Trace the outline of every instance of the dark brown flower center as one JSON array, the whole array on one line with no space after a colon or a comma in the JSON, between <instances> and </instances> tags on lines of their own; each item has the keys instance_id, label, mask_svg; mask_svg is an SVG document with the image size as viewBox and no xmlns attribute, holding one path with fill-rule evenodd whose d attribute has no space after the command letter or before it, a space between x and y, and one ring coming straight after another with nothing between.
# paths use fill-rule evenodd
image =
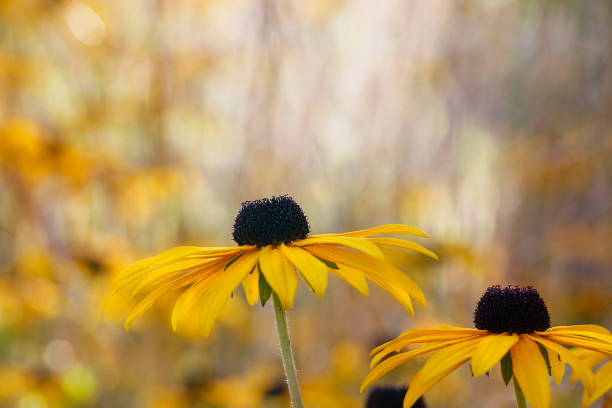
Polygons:
<instances>
[{"instance_id":1,"label":"dark brown flower center","mask_svg":"<svg viewBox=\"0 0 612 408\"><path fill-rule=\"evenodd\" d=\"M240 245L253 245L261 247L271 244L276 245L306 238L309 231L309 225L307 219L299 205L287 195L244 202L235 220L233 231L233 239Z\"/></svg>"},{"instance_id":2,"label":"dark brown flower center","mask_svg":"<svg viewBox=\"0 0 612 408\"><path fill-rule=\"evenodd\" d=\"M492 286L487 289L478 303L474 315L474 324L477 329L486 330L492 333L531 333L535 331L544 331L551 327L550 318L546 305L535 288L531 287L510 286L503 288L499 286Z\"/></svg>"}]
</instances>

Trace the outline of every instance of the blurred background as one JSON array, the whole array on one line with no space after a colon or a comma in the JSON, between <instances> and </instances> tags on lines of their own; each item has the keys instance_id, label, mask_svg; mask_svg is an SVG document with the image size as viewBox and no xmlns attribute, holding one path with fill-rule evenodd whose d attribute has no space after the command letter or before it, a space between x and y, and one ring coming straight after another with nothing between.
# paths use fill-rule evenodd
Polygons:
<instances>
[{"instance_id":1,"label":"blurred background","mask_svg":"<svg viewBox=\"0 0 612 408\"><path fill-rule=\"evenodd\" d=\"M307 407L363 407L358 385L367 372L368 350L407 329L444 323L471 327L474 306L487 285L534 284L547 302L554 325L597 323L612 329L612 3L607 0L495 0L283 1L131 0L2 0L0 8L0 406L26 408L77 407L286 407L287 402L270 305L248 307L241 292L232 297L209 339L200 336L196 327L172 334L168 318L174 297L170 294L127 333L121 327L131 305L126 297L111 291L118 272L133 261L179 244L230 245L233 221L242 201L290 193L309 215L312 233L339 232L398 222L418 226L433 236L418 241L440 254L440 263L411 252L391 252L389 257L420 284L428 299L428 308L418 308L412 320L389 294L372 285L367 299L333 276L324 300L314 297L301 283L290 322ZM513 407L514 396L495 368L489 377L473 379L465 366L425 395L431 407ZM577 407L582 389L566 380L562 386L553 388L553 407ZM378 381L405 385L424 360L416 360Z\"/></svg>"}]
</instances>

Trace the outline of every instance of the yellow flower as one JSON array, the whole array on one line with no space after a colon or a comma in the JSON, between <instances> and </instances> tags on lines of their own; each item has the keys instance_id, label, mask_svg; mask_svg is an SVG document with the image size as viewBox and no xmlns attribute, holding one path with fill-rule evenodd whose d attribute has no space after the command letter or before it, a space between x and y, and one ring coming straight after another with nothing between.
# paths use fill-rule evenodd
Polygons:
<instances>
[{"instance_id":1,"label":"yellow flower","mask_svg":"<svg viewBox=\"0 0 612 408\"><path fill-rule=\"evenodd\" d=\"M397 224L384 225L369 229L337 234L308 235L309 227L306 217L297 203L287 195L268 199L245 202L235 220L233 236L239 247L177 247L134 264L120 275L117 290L136 283L132 295L142 297L125 322L126 329L162 295L175 290L184 289L173 308L172 323L174 331L196 304L200 305L199 316L203 334L208 336L219 313L234 290L242 283L248 304L254 305L261 296L264 304L272 289L279 298L283 309L291 309L299 278L295 269L313 292L323 298L330 271L346 281L364 295L369 293L366 277L393 295L412 316L414 312L411 297L424 307L425 297L419 287L406 275L384 260L380 247L388 246L412 249L437 259L433 252L416 243L396 238L372 238L376 234L405 234L428 237L426 233L414 227Z\"/></svg>"},{"instance_id":2,"label":"yellow flower","mask_svg":"<svg viewBox=\"0 0 612 408\"><path fill-rule=\"evenodd\" d=\"M565 363L569 364L583 384L588 399L597 391L596 379L588 365L562 345L574 346L612 356L612 337L609 331L597 325L583 325L550 327L550 319L546 306L536 290L531 287L505 287L494 286L487 289L476 307L474 322L477 329L455 327L443 325L430 329L414 329L406 331L395 339L372 350L371 371L360 386L362 392L376 380L391 370L414 357L433 352L420 371L413 377L404 400L404 407L409 407L430 388L468 360L474 377L484 375L497 363L501 361L502 374L507 385L513 375L529 403L535 408L548 408L550 404L550 374L558 385L563 378ZM413 344L420 344L419 348L399 353L381 361L387 356Z\"/></svg>"}]
</instances>

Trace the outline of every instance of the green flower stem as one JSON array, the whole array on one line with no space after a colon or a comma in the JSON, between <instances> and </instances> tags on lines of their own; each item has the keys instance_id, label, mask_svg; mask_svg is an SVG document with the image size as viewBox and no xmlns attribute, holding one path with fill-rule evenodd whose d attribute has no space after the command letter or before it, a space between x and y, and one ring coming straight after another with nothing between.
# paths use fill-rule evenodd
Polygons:
<instances>
[{"instance_id":1,"label":"green flower stem","mask_svg":"<svg viewBox=\"0 0 612 408\"><path fill-rule=\"evenodd\" d=\"M290 342L286 312L282 309L280 301L275 293L272 294L276 324L279 340L282 360L287 380L292 408L303 408L303 404L295 364L294 358Z\"/></svg>"},{"instance_id":2,"label":"green flower stem","mask_svg":"<svg viewBox=\"0 0 612 408\"><path fill-rule=\"evenodd\" d=\"M518 408L527 408L527 406L525 398L521 389L515 377L513 377L513 382L516 399Z\"/></svg>"}]
</instances>

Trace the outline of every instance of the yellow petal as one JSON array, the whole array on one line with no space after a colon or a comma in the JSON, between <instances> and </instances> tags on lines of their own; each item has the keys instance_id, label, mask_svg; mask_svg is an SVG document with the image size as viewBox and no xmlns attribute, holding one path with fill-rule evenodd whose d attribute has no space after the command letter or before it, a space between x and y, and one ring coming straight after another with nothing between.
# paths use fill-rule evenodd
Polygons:
<instances>
[{"instance_id":1,"label":"yellow petal","mask_svg":"<svg viewBox=\"0 0 612 408\"><path fill-rule=\"evenodd\" d=\"M314 245L309 247L308 251L321 258L332 261L340 266L344 265L363 271L364 275L394 296L404 307L411 316L415 313L409 296L413 296L421 305L425 306L425 298L420 288L406 275L393 266L383 261L349 250L342 248L329 248Z\"/></svg>"},{"instance_id":2,"label":"yellow petal","mask_svg":"<svg viewBox=\"0 0 612 408\"><path fill-rule=\"evenodd\" d=\"M341 267L340 264L338 269L330 269L330 271L344 280L352 286L364 296L369 296L369 288L366 280L360 270L343 265Z\"/></svg>"},{"instance_id":3,"label":"yellow petal","mask_svg":"<svg viewBox=\"0 0 612 408\"><path fill-rule=\"evenodd\" d=\"M576 357L582 360L585 364L591 368L598 364L607 358L607 355L602 353L580 348L574 348L570 350Z\"/></svg>"},{"instance_id":4,"label":"yellow petal","mask_svg":"<svg viewBox=\"0 0 612 408\"><path fill-rule=\"evenodd\" d=\"M475 338L456 340L457 343L450 347L435 353L428 359L423 367L421 378L424 384L439 376L445 369L451 360L460 361L458 360L466 361L469 359L480 342L482 342L485 337L477 337Z\"/></svg>"},{"instance_id":5,"label":"yellow petal","mask_svg":"<svg viewBox=\"0 0 612 408\"><path fill-rule=\"evenodd\" d=\"M457 338L478 335L486 335L489 333L485 330L471 329L444 325L440 325L430 329L410 329L402 333L395 339L381 345L372 350L371 355L375 354L390 344L400 341L409 341L413 338L427 336L456 336Z\"/></svg>"},{"instance_id":6,"label":"yellow petal","mask_svg":"<svg viewBox=\"0 0 612 408\"><path fill-rule=\"evenodd\" d=\"M585 389L588 394L591 394L595 388L595 380L592 371L582 361L572 354L569 350L553 341L549 338L545 338L538 335L530 335L530 337L547 348L555 352L561 356L562 360L571 366L574 372L582 382Z\"/></svg>"},{"instance_id":7,"label":"yellow petal","mask_svg":"<svg viewBox=\"0 0 612 408\"><path fill-rule=\"evenodd\" d=\"M179 280L170 282L160 286L150 292L135 306L126 319L124 326L127 331L138 317L139 317L152 306L155 301L164 295L175 290L193 283L199 277L195 276L187 276Z\"/></svg>"},{"instance_id":8,"label":"yellow petal","mask_svg":"<svg viewBox=\"0 0 612 408\"><path fill-rule=\"evenodd\" d=\"M344 246L352 248L379 259L384 259L384 256L378 247L367 239L341 236L322 236L318 237L309 237L299 241L292 243L296 246L323 245L327 244Z\"/></svg>"},{"instance_id":9,"label":"yellow petal","mask_svg":"<svg viewBox=\"0 0 612 408\"><path fill-rule=\"evenodd\" d=\"M412 339L416 337L431 336L449 336L447 335L460 336L487 335L487 330L482 330L449 326L444 325L440 325L430 329L410 329L400 334L396 339L397 340Z\"/></svg>"},{"instance_id":10,"label":"yellow petal","mask_svg":"<svg viewBox=\"0 0 612 408\"><path fill-rule=\"evenodd\" d=\"M337 234L327 234L313 235L313 237L336 235L340 235L350 237L364 237L376 235L389 234L399 234L412 235L424 237L429 237L429 235L416 227L400 224L387 224L367 229Z\"/></svg>"},{"instance_id":11,"label":"yellow petal","mask_svg":"<svg viewBox=\"0 0 612 408\"><path fill-rule=\"evenodd\" d=\"M437 352L430 357L422 368L415 376L409 385L408 390L404 399L404 407L410 407L427 391L466 361L468 360L482 338L477 338L470 340L464 341Z\"/></svg>"},{"instance_id":12,"label":"yellow petal","mask_svg":"<svg viewBox=\"0 0 612 408\"><path fill-rule=\"evenodd\" d=\"M592 394L590 396L585 392L583 396L583 402L582 406L585 407L593 403L611 389L612 389L612 362L609 362L604 365L595 373L596 387Z\"/></svg>"},{"instance_id":13,"label":"yellow petal","mask_svg":"<svg viewBox=\"0 0 612 408\"><path fill-rule=\"evenodd\" d=\"M148 273L147 275L142 277L140 282L133 291L132 297L135 297L143 293L153 289L158 285L178 279L190 273L193 273L207 267L207 265L214 262L219 263L216 259L211 260L209 259L204 260L200 259L188 259L186 260L179 260L160 267ZM227 258L222 258L221 263L229 261Z\"/></svg>"},{"instance_id":14,"label":"yellow petal","mask_svg":"<svg viewBox=\"0 0 612 408\"><path fill-rule=\"evenodd\" d=\"M417 343L434 342L442 342L468 338L478 336L486 336L487 332L474 329L438 328L436 329L413 329L403 333L395 339L381 345L372 350L371 355L377 354L371 363L374 363L390 353L401 349L409 345Z\"/></svg>"},{"instance_id":15,"label":"yellow petal","mask_svg":"<svg viewBox=\"0 0 612 408\"><path fill-rule=\"evenodd\" d=\"M242 280L242 284L248 304L252 306L258 301L259 297L259 272L257 266Z\"/></svg>"},{"instance_id":16,"label":"yellow petal","mask_svg":"<svg viewBox=\"0 0 612 408\"><path fill-rule=\"evenodd\" d=\"M194 274L197 279L194 280L192 285L184 292L178 298L173 309L171 319L173 331L176 331L180 322L186 314L190 312L197 302L205 292L214 279L215 275L222 273L228 262L226 258L220 258L208 263Z\"/></svg>"},{"instance_id":17,"label":"yellow petal","mask_svg":"<svg viewBox=\"0 0 612 408\"><path fill-rule=\"evenodd\" d=\"M587 339L583 337L576 336L560 335L551 335L547 336L541 336L542 338L546 338L552 341L563 344L571 346L579 347L583 348L597 352L604 353L612 357L612 345L595 340Z\"/></svg>"},{"instance_id":18,"label":"yellow petal","mask_svg":"<svg viewBox=\"0 0 612 408\"><path fill-rule=\"evenodd\" d=\"M118 291L144 274L157 267L162 266L188 255L199 251L200 247L175 247L159 254L139 261L133 264L120 273L117 280L117 287L116 291Z\"/></svg>"},{"instance_id":19,"label":"yellow petal","mask_svg":"<svg viewBox=\"0 0 612 408\"><path fill-rule=\"evenodd\" d=\"M556 384L560 385L564 376L565 364L558 353L551 349L547 349L551 370L551 374Z\"/></svg>"},{"instance_id":20,"label":"yellow petal","mask_svg":"<svg viewBox=\"0 0 612 408\"><path fill-rule=\"evenodd\" d=\"M235 261L225 270L216 274L202 298L200 318L200 323L204 336L208 336L219 314L229 298L232 292L257 263L259 256L259 250L246 253Z\"/></svg>"},{"instance_id":21,"label":"yellow petal","mask_svg":"<svg viewBox=\"0 0 612 408\"><path fill-rule=\"evenodd\" d=\"M132 265L120 274L117 283L116 292L125 287L149 273L167 265L184 260L195 260L199 259L203 262L208 259L225 256L231 257L239 254L251 246L231 247L205 247L183 246L173 248L155 256L140 261Z\"/></svg>"},{"instance_id":22,"label":"yellow petal","mask_svg":"<svg viewBox=\"0 0 612 408\"><path fill-rule=\"evenodd\" d=\"M261 256L259 261L260 268L272 290L277 294L281 302L282 307L286 310L292 307L293 301L298 284L298 278L294 267L279 249L273 247L269 245L261 249Z\"/></svg>"},{"instance_id":23,"label":"yellow petal","mask_svg":"<svg viewBox=\"0 0 612 408\"><path fill-rule=\"evenodd\" d=\"M415 357L434 351L449 347L460 342L465 342L465 339L455 340L455 341L425 345L417 349L402 353L391 357L383 361L371 370L371 371L362 382L360 390L361 393L378 379L393 369L407 361Z\"/></svg>"},{"instance_id":24,"label":"yellow petal","mask_svg":"<svg viewBox=\"0 0 612 408\"><path fill-rule=\"evenodd\" d=\"M551 327L550 332L556 332L568 330L574 331L578 330L579 331L583 331L592 332L609 335L612 335L612 333L607 329L601 326L592 324L587 324L583 325L561 326ZM539 335L543 333L538 332Z\"/></svg>"},{"instance_id":25,"label":"yellow petal","mask_svg":"<svg viewBox=\"0 0 612 408\"><path fill-rule=\"evenodd\" d=\"M382 359L388 355L410 345L422 343L436 343L468 340L478 337L476 336L460 336L448 334L446 335L432 335L417 337L406 340L395 340L389 344L374 356L371 361L370 368L377 364Z\"/></svg>"},{"instance_id":26,"label":"yellow petal","mask_svg":"<svg viewBox=\"0 0 612 408\"><path fill-rule=\"evenodd\" d=\"M606 344L612 347L612 336L608 334L603 334L598 332L581 330L572 330L567 329L551 332L546 332L553 336L565 336L575 338L585 338L589 340L592 339Z\"/></svg>"},{"instance_id":27,"label":"yellow petal","mask_svg":"<svg viewBox=\"0 0 612 408\"><path fill-rule=\"evenodd\" d=\"M299 271L306 282L312 289L318 297L323 298L328 282L327 266L325 264L302 248L280 244L280 250Z\"/></svg>"},{"instance_id":28,"label":"yellow petal","mask_svg":"<svg viewBox=\"0 0 612 408\"><path fill-rule=\"evenodd\" d=\"M214 273L210 273L198 280L184 292L180 295L175 304L172 312L171 321L172 327L175 332L177 330L185 315L190 312L197 302L206 291L217 276L222 272L222 267Z\"/></svg>"},{"instance_id":29,"label":"yellow petal","mask_svg":"<svg viewBox=\"0 0 612 408\"><path fill-rule=\"evenodd\" d=\"M368 238L368 240L376 245L391 246L410 249L419 252L428 256L436 260L440 259L435 253L419 244L413 242L395 238L385 238Z\"/></svg>"},{"instance_id":30,"label":"yellow petal","mask_svg":"<svg viewBox=\"0 0 612 408\"><path fill-rule=\"evenodd\" d=\"M527 401L535 408L549 408L550 404L550 384L547 364L537 344L528 335L523 335L510 351L513 365L513 373L522 390Z\"/></svg>"},{"instance_id":31,"label":"yellow petal","mask_svg":"<svg viewBox=\"0 0 612 408\"><path fill-rule=\"evenodd\" d=\"M597 365L609 357L605 354L601 353L590 350L579 348L570 349L570 352L577 357L588 367L592 369ZM578 378L575 373L571 373L569 381L571 383L577 382Z\"/></svg>"},{"instance_id":32,"label":"yellow petal","mask_svg":"<svg viewBox=\"0 0 612 408\"><path fill-rule=\"evenodd\" d=\"M471 366L474 377L478 377L489 371L494 365L502 359L502 358L519 339L519 337L515 334L509 335L503 334L485 336L474 351L471 361Z\"/></svg>"},{"instance_id":33,"label":"yellow petal","mask_svg":"<svg viewBox=\"0 0 612 408\"><path fill-rule=\"evenodd\" d=\"M422 397L423 395L428 389L424 387L421 379L422 375L422 369L415 374L410 383L407 391L404 397L403 404L403 408L412 408L418 399ZM456 367L449 371L449 374L461 364Z\"/></svg>"}]
</instances>

